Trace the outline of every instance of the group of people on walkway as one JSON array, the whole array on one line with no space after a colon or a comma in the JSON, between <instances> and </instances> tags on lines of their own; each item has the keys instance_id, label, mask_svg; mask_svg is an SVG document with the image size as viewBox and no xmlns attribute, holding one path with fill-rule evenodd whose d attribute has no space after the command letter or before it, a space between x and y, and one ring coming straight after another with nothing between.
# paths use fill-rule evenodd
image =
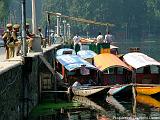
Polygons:
<instances>
[{"instance_id":1,"label":"group of people on walkway","mask_svg":"<svg viewBox=\"0 0 160 120\"><path fill-rule=\"evenodd\" d=\"M113 39L113 36L109 33L111 32L107 32L104 38L102 34L100 31L97 37L97 43L112 43Z\"/></svg>"},{"instance_id":2,"label":"group of people on walkway","mask_svg":"<svg viewBox=\"0 0 160 120\"><path fill-rule=\"evenodd\" d=\"M110 34L110 32L107 32L104 38L101 32L99 32L99 33L95 41L93 41L97 44L95 45L99 44L104 43L110 43L111 44L113 40L113 35ZM73 42L75 51L78 52L81 48L81 38L77 33L73 38Z\"/></svg>"},{"instance_id":3,"label":"group of people on walkway","mask_svg":"<svg viewBox=\"0 0 160 120\"><path fill-rule=\"evenodd\" d=\"M17 56L21 55L20 50L21 52L21 47L22 43L19 30L20 29L20 25L19 24L15 24L13 25L10 23L9 22L6 26L6 31L3 32L2 36L3 42L4 40L4 45L6 53L6 59L10 59L10 58L14 57L15 53L15 48L17 48L16 51L16 56ZM34 35L35 34L30 33L29 30L29 25L30 24L26 23L26 35L27 45L29 49L30 52L32 49L32 43Z\"/></svg>"}]
</instances>

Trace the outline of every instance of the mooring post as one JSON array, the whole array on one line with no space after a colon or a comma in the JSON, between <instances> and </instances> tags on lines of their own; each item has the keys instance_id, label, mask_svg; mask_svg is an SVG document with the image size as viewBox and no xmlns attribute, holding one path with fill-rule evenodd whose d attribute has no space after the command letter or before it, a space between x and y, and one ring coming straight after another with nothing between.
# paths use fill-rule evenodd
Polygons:
<instances>
[{"instance_id":1,"label":"mooring post","mask_svg":"<svg viewBox=\"0 0 160 120\"><path fill-rule=\"evenodd\" d=\"M135 87L136 86L132 85L132 89L133 97L133 115L135 118L136 114L136 103L137 105L136 98L136 94Z\"/></svg>"},{"instance_id":2,"label":"mooring post","mask_svg":"<svg viewBox=\"0 0 160 120\"><path fill-rule=\"evenodd\" d=\"M57 89L57 83L56 78L57 80L56 76L57 72L56 74L56 69L55 65L56 61L56 48L54 48L53 51L54 56L53 57L53 62L54 76L53 75L54 83L54 91L58 90ZM54 95L55 101L56 103L57 97L57 93L55 91Z\"/></svg>"}]
</instances>

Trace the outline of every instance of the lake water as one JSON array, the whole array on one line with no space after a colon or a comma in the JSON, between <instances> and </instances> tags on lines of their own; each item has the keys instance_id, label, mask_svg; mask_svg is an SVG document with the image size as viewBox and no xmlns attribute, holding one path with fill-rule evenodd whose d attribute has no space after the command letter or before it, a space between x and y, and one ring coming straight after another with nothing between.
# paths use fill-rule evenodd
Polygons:
<instances>
[{"instance_id":1,"label":"lake water","mask_svg":"<svg viewBox=\"0 0 160 120\"><path fill-rule=\"evenodd\" d=\"M29 120L160 120L160 95L154 96L137 95L135 99L132 96L128 97L116 96L116 97L104 95L103 97L95 98L78 97L76 96L72 98L68 99L68 97L62 98L64 99L57 99L56 103L51 97L49 101L44 101L38 106L33 110L29 117ZM154 58L158 61L160 61L160 41L156 40L143 40L145 41L135 42L133 41L129 42L123 41L116 42L113 44L119 47L119 53L123 53L124 54L129 52L129 48L132 47L139 47L141 52L146 54Z\"/></svg>"},{"instance_id":2,"label":"lake water","mask_svg":"<svg viewBox=\"0 0 160 120\"><path fill-rule=\"evenodd\" d=\"M61 100L57 98L57 100L55 103L54 99L49 101L45 101L43 102L37 107L33 110L31 116L30 114L29 120L151 120L149 119L155 120L159 120L160 118L160 99L155 96L137 95L135 99L134 100L132 96L125 97L117 96L107 96L105 95L98 98L94 98L94 97L90 98L75 96L70 99L70 102L67 98L61 99Z\"/></svg>"}]
</instances>

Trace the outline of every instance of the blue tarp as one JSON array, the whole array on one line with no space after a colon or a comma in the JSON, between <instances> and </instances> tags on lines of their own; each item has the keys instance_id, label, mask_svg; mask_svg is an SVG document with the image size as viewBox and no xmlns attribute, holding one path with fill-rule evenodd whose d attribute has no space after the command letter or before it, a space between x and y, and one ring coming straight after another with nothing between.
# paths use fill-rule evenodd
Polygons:
<instances>
[{"instance_id":1,"label":"blue tarp","mask_svg":"<svg viewBox=\"0 0 160 120\"><path fill-rule=\"evenodd\" d=\"M62 56L58 56L56 57L59 62L69 71L70 71L81 68L81 65L87 65L84 67L92 69L96 69L97 68L88 62L79 57L80 56L74 55L60 55Z\"/></svg>"},{"instance_id":2,"label":"blue tarp","mask_svg":"<svg viewBox=\"0 0 160 120\"><path fill-rule=\"evenodd\" d=\"M91 58L92 58L97 55L94 51L88 50L82 50L78 52L77 51L77 55L84 59Z\"/></svg>"},{"instance_id":3,"label":"blue tarp","mask_svg":"<svg viewBox=\"0 0 160 120\"><path fill-rule=\"evenodd\" d=\"M57 56L63 55L63 52L66 51L71 51L73 52L71 53L75 55L76 53L74 49L67 48L64 48L57 50L56 55Z\"/></svg>"}]
</instances>

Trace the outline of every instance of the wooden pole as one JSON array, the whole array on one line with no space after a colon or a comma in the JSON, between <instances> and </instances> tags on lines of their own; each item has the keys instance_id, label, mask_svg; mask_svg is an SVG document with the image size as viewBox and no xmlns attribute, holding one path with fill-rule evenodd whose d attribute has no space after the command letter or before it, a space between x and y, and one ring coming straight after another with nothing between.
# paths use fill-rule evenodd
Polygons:
<instances>
[{"instance_id":1,"label":"wooden pole","mask_svg":"<svg viewBox=\"0 0 160 120\"><path fill-rule=\"evenodd\" d=\"M137 105L136 101L136 97L135 86L133 84L132 88L133 98L133 117L136 117L136 103Z\"/></svg>"}]
</instances>

